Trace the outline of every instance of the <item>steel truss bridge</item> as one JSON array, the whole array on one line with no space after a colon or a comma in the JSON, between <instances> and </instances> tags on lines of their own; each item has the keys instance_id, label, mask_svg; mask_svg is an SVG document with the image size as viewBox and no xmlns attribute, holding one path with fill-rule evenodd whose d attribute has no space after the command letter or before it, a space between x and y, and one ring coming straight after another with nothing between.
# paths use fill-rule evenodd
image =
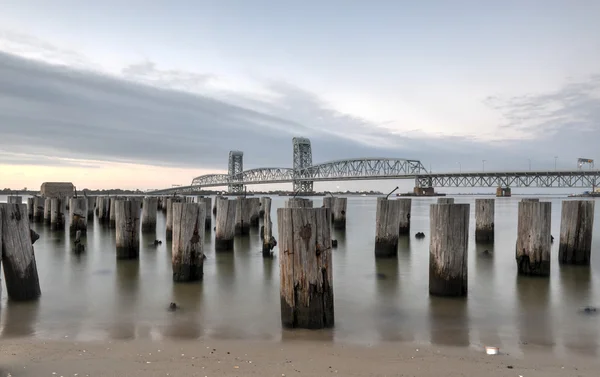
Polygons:
<instances>
[{"instance_id":1,"label":"steel truss bridge","mask_svg":"<svg viewBox=\"0 0 600 377\"><path fill-rule=\"evenodd\" d=\"M360 158L332 161L313 165L310 140L305 138L293 138L293 168L269 167L243 170L243 151L230 151L229 156L228 173L204 175L194 178L189 186L181 186L153 191L152 194L191 193L214 187L227 187L230 193L242 193L246 185L261 184L293 183L294 191L306 193L313 192L313 183L327 181L406 179L415 179L415 189L429 189L435 187L506 187L557 187L592 188L600 186L600 170L547 171L507 172L428 173L419 160L398 158Z\"/></svg>"}]
</instances>

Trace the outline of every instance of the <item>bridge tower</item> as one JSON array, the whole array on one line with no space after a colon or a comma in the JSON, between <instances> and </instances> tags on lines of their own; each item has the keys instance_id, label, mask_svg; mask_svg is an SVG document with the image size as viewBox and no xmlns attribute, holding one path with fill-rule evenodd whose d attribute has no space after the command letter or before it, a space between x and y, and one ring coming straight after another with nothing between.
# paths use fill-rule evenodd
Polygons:
<instances>
[{"instance_id":1,"label":"bridge tower","mask_svg":"<svg viewBox=\"0 0 600 377\"><path fill-rule=\"evenodd\" d=\"M311 177L305 169L312 166L312 153L310 140L307 138L293 137L293 190L305 193L313 193L313 181L311 180L301 179Z\"/></svg>"},{"instance_id":2,"label":"bridge tower","mask_svg":"<svg viewBox=\"0 0 600 377\"><path fill-rule=\"evenodd\" d=\"M244 190L244 184L235 182L241 182L243 179L242 171L243 172L243 151L229 151L228 174L229 178L228 191L230 193L242 193Z\"/></svg>"}]
</instances>

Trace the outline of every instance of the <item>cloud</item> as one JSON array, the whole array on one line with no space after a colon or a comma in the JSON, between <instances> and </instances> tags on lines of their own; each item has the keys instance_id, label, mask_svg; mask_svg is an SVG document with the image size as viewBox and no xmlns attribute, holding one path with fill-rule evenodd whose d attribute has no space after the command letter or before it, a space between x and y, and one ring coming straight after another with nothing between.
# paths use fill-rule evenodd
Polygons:
<instances>
[{"instance_id":1,"label":"cloud","mask_svg":"<svg viewBox=\"0 0 600 377\"><path fill-rule=\"evenodd\" d=\"M197 86L208 85L219 78L212 75L160 70L152 61L126 67L123 78L30 60L0 51L0 149L7 153L28 155L27 161L37 158L40 164L84 164L85 160L121 162L171 167L226 170L228 151L243 150L245 168L266 167L290 167L292 163L292 136L311 138L314 163L356 157L396 157L422 160L426 167L431 163L436 171L457 169L458 161L465 171L479 169L482 159L486 159L486 169L513 169L529 157L545 153L569 132L576 132L569 138L580 143L561 150L562 155L573 155L596 150L598 109L594 84L575 84L555 93L506 99L490 98L485 102L508 118L507 126L529 135L543 126L553 130L554 136L546 135L542 144L532 136L525 140L513 140L497 143L481 142L472 137L426 135L416 130L409 133L393 132L379 124L338 111L311 92L282 81L264 82L268 94L249 94L222 92L211 96L185 91L186 85ZM571 119L572 128L558 125L560 119ZM596 138L576 136L582 130L592 133ZM6 162L15 164L25 162L14 157Z\"/></svg>"}]
</instances>

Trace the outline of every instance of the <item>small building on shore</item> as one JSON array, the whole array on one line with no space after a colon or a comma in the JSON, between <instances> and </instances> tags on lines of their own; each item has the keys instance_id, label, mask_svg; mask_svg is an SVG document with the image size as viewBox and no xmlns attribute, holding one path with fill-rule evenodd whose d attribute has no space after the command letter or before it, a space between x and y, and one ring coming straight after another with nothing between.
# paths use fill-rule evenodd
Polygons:
<instances>
[{"instance_id":1,"label":"small building on shore","mask_svg":"<svg viewBox=\"0 0 600 377\"><path fill-rule=\"evenodd\" d=\"M43 182L40 191L42 196L47 197L72 197L74 194L74 185L70 182Z\"/></svg>"}]
</instances>

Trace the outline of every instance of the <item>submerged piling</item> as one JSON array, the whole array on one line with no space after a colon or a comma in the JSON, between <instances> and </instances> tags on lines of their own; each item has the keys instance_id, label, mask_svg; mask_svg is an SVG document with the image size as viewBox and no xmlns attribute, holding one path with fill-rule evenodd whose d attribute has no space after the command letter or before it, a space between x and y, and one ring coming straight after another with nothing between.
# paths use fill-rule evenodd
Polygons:
<instances>
[{"instance_id":1,"label":"submerged piling","mask_svg":"<svg viewBox=\"0 0 600 377\"><path fill-rule=\"evenodd\" d=\"M280 280L281 314L282 325L285 327L315 329L334 327L334 306L330 223L328 217L328 208L297 208L281 208L277 209L280 251Z\"/></svg>"},{"instance_id":2,"label":"submerged piling","mask_svg":"<svg viewBox=\"0 0 600 377\"><path fill-rule=\"evenodd\" d=\"M431 204L430 209L430 230L431 234L430 241L429 274L429 291L431 295L442 296L466 296L468 289L468 241L469 219L469 204Z\"/></svg>"}]
</instances>

